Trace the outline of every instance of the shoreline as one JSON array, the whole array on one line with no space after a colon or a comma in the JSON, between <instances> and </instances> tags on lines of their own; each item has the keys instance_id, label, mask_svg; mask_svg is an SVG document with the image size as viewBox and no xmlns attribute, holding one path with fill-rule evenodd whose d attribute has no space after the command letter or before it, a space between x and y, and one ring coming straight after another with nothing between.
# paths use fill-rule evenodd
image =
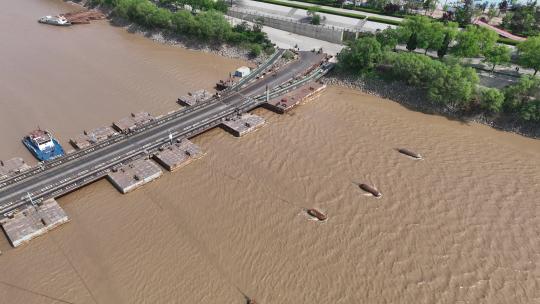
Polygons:
<instances>
[{"instance_id":1,"label":"shoreline","mask_svg":"<svg viewBox=\"0 0 540 304\"><path fill-rule=\"evenodd\" d=\"M540 128L532 123L527 123L511 117L489 117L484 114L467 113L429 102L424 91L420 89L412 87L400 82L389 82L379 79L372 79L345 74L334 71L320 79L328 85L334 85L357 90L370 95L387 99L400 104L413 111L418 111L423 113L440 115L453 120L457 120L467 123L479 123L498 130L512 133L534 139L540 139ZM257 57L249 56L249 50L236 46L225 44L211 44L159 29L150 29L112 15L111 9L101 7L92 7L87 0L82 0L78 2L70 1L66 2L88 9L97 9L104 13L110 25L123 28L130 33L142 36L155 42L194 51L199 51L233 59L239 59L257 65L265 61L269 57L263 53Z\"/></svg>"},{"instance_id":2,"label":"shoreline","mask_svg":"<svg viewBox=\"0 0 540 304\"><path fill-rule=\"evenodd\" d=\"M438 105L428 101L424 90L412 87L400 82L387 82L381 79L373 79L344 74L333 70L329 75L323 76L322 81L326 84L357 90L369 95L378 97L398 103L410 110L430 114L439 115L452 120L460 121L466 123L479 123L501 131L509 132L529 138L536 139L540 139L540 128L532 123L527 123L511 117L489 117L483 114L468 113L445 106Z\"/></svg>"},{"instance_id":3,"label":"shoreline","mask_svg":"<svg viewBox=\"0 0 540 304\"><path fill-rule=\"evenodd\" d=\"M122 28L130 33L142 36L155 42L175 47L183 48L189 50L202 52L222 56L227 58L244 60L253 64L257 65L265 61L270 57L263 52L259 56L255 57L251 56L248 49L233 45L225 44L213 44L170 32L165 30L148 28L135 23L113 15L110 8L98 6L92 6L87 0L75 1L70 0L65 2L88 10L92 9L101 11L106 16L105 20L112 26Z\"/></svg>"}]
</instances>

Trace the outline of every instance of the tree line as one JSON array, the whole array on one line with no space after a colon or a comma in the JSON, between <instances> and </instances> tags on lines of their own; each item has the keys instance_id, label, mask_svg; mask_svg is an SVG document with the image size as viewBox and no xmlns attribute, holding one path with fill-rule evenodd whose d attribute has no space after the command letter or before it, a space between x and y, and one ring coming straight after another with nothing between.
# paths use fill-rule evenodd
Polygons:
<instances>
[{"instance_id":1,"label":"tree line","mask_svg":"<svg viewBox=\"0 0 540 304\"><path fill-rule=\"evenodd\" d=\"M430 101L450 107L465 112L482 111L491 115L513 115L524 121L540 122L540 79L531 75L523 76L517 84L501 89L479 87L479 77L473 68L463 66L453 56L440 60L434 59L426 55L410 52L391 52L392 47L396 44L388 44L387 32L381 32L374 35L361 38L350 43L338 56L338 69L370 76L380 77L391 80L398 80L419 88L425 91Z\"/></svg>"},{"instance_id":2,"label":"tree line","mask_svg":"<svg viewBox=\"0 0 540 304\"><path fill-rule=\"evenodd\" d=\"M405 44L408 50L424 49L426 54L429 51L436 51L439 58L442 59L448 54L461 58L483 57L483 61L491 65L492 70L498 65L505 65L511 62L511 49L505 45L497 44L498 34L488 28L471 25L460 31L457 23L453 22L442 23L423 16L412 16L406 18L401 27L394 29L388 28L377 34L377 39L386 47L393 49L399 44ZM540 68L540 36L531 36L525 41L518 44L518 57L516 62L523 67L534 69L535 76Z\"/></svg>"},{"instance_id":3,"label":"tree line","mask_svg":"<svg viewBox=\"0 0 540 304\"><path fill-rule=\"evenodd\" d=\"M112 8L113 14L148 28L153 28L168 31L216 44L229 43L249 49L252 55L257 56L263 51L269 53L274 51L273 45L265 33L261 31L262 26L258 23L251 27L246 23L242 23L233 27L224 16L223 12L215 9L221 7L220 1L180 0L171 1L167 0L160 0L164 4L174 3L180 5L187 4L200 11L196 12L181 9L174 12L167 8L159 7L149 0L93 0L94 5L105 5Z\"/></svg>"}]
</instances>

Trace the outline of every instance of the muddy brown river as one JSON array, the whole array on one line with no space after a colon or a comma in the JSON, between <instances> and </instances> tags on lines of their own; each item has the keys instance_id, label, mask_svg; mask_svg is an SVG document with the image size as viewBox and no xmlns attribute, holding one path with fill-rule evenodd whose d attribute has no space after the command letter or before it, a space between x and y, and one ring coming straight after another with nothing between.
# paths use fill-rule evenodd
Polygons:
<instances>
[{"instance_id":1,"label":"muddy brown river","mask_svg":"<svg viewBox=\"0 0 540 304\"><path fill-rule=\"evenodd\" d=\"M14 250L2 235L0 242L0 303L245 303L245 295L256 298L259 303L540 303L540 142L477 124L467 124L409 110L395 103L339 87L330 87L321 97L283 116L261 109L254 111L268 120L266 126L244 138L235 138L219 128L192 139L206 151L206 156L127 195L121 195L104 179L59 199L71 222ZM0 160L20 156L35 164L19 139L37 125L52 131L67 149L69 139L83 130L107 124L134 111L145 110L157 115L177 108L175 98L193 89L208 88L244 62L158 44L102 21L63 29L36 23L38 17L74 9L70 5L54 0L0 1ZM328 221L321 223L309 220L303 209L315 207L327 213ZM375 184L384 195L379 200L364 194L355 184ZM417 161L398 153L395 149L404 147L421 153L426 159Z\"/></svg>"}]
</instances>

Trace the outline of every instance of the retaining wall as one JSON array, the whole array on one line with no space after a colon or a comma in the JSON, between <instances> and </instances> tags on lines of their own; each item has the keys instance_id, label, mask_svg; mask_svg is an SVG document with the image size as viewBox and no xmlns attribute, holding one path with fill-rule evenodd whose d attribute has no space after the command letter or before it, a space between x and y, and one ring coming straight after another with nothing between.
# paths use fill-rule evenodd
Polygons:
<instances>
[{"instance_id":1,"label":"retaining wall","mask_svg":"<svg viewBox=\"0 0 540 304\"><path fill-rule=\"evenodd\" d=\"M334 43L342 44L344 40L344 32L346 37L350 38L351 34L356 37L357 33L348 31L343 28L321 25L314 25L307 23L303 23L291 18L277 17L279 16L264 14L253 11L236 8L233 7L228 10L227 14L232 17L252 22L259 20L263 20L263 25L282 30L300 35Z\"/></svg>"}]
</instances>

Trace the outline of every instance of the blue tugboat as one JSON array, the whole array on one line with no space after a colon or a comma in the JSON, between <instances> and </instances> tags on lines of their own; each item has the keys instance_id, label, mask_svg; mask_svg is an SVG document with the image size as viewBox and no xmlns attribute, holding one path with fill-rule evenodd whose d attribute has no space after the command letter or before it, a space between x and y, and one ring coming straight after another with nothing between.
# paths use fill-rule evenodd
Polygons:
<instances>
[{"instance_id":1,"label":"blue tugboat","mask_svg":"<svg viewBox=\"0 0 540 304\"><path fill-rule=\"evenodd\" d=\"M33 131L28 135L23 138L23 142L25 145L35 157L41 161L51 160L64 155L64 150L58 142L49 132L45 130L38 129Z\"/></svg>"}]
</instances>

